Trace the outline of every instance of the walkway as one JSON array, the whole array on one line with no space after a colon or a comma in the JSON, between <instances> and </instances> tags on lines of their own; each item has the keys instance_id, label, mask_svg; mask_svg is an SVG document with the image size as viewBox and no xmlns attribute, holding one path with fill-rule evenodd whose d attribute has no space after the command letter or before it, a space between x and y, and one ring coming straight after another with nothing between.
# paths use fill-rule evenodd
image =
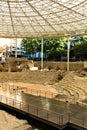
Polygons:
<instances>
[{"instance_id":1,"label":"walkway","mask_svg":"<svg viewBox=\"0 0 87 130\"><path fill-rule=\"evenodd\" d=\"M1 91L0 98L0 102L4 103L21 110L26 112L43 119L58 125L62 127L64 125L68 122L75 124L82 127L87 128L87 108L82 106L80 106L77 104L70 104L70 103L66 101L67 102L63 102L56 100L44 97L31 95L23 92L18 92L17 94L14 90L13 92L9 91Z\"/></svg>"}]
</instances>

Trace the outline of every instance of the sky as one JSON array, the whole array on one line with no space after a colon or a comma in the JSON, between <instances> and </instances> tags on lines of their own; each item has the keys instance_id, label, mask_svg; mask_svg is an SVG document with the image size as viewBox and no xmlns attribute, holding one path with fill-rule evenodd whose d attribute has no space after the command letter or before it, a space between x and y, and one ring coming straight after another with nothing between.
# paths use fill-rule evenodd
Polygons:
<instances>
[{"instance_id":1,"label":"sky","mask_svg":"<svg viewBox=\"0 0 87 130\"><path fill-rule=\"evenodd\" d=\"M16 41L16 39L4 38L0 38L0 46L4 46L5 45L10 46L12 44L10 43L15 43ZM17 39L17 44L21 44L20 43L22 39Z\"/></svg>"}]
</instances>

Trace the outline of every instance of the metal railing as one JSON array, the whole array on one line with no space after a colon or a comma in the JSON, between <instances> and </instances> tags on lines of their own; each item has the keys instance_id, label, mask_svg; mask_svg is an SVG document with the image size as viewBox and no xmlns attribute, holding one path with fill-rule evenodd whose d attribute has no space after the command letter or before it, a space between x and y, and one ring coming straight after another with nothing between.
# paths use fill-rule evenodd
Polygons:
<instances>
[{"instance_id":1,"label":"metal railing","mask_svg":"<svg viewBox=\"0 0 87 130\"><path fill-rule=\"evenodd\" d=\"M24 112L29 113L33 115L46 120L52 122L61 126L67 123L68 121L68 115L66 115L66 120L64 121L62 117L63 117L61 114L51 111L46 110L38 107L31 104L26 104L23 102L16 100L12 98L6 97L2 95L0 95L0 102L10 106L18 109L24 111Z\"/></svg>"},{"instance_id":2,"label":"metal railing","mask_svg":"<svg viewBox=\"0 0 87 130\"><path fill-rule=\"evenodd\" d=\"M0 102L8 105L15 108L23 111L27 113L29 113L39 118L41 118L48 121L53 123L61 127L63 126L68 122L73 123L71 124L75 124L81 127L83 127L87 129L87 117L83 117L83 115L79 115L72 112L67 112L62 114L54 112L55 111L49 111L42 108L40 108L31 104L25 104L25 103L9 97L6 97L2 95L0 95Z\"/></svg>"}]
</instances>

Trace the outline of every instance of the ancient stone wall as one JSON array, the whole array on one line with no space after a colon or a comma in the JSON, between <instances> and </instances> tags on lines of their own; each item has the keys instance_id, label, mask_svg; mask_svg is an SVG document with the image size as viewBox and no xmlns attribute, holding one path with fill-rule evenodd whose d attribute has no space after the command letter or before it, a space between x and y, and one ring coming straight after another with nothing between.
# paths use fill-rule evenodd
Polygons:
<instances>
[{"instance_id":1,"label":"ancient stone wall","mask_svg":"<svg viewBox=\"0 0 87 130\"><path fill-rule=\"evenodd\" d=\"M50 61L44 61L43 66L45 67L43 68L49 69L53 69L58 70L59 69L64 70L62 69L67 70L67 62L56 62L52 61L54 62ZM87 62L86 62L84 67L84 63L85 62L69 62L69 69L72 70L80 70L84 68L85 66L86 68L87 66L86 66ZM39 60L38 62L34 62L34 65L38 67L39 69L41 65L41 63Z\"/></svg>"}]
</instances>

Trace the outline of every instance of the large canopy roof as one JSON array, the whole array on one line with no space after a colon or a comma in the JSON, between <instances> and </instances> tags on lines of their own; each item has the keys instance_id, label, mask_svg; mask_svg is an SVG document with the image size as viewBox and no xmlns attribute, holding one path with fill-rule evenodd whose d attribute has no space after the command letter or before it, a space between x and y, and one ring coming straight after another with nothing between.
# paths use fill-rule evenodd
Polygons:
<instances>
[{"instance_id":1,"label":"large canopy roof","mask_svg":"<svg viewBox=\"0 0 87 130\"><path fill-rule=\"evenodd\" d=\"M87 34L87 0L0 0L0 37L8 37L12 38L13 37L21 38L26 37L41 37L62 36L66 36L83 34Z\"/></svg>"}]
</instances>

